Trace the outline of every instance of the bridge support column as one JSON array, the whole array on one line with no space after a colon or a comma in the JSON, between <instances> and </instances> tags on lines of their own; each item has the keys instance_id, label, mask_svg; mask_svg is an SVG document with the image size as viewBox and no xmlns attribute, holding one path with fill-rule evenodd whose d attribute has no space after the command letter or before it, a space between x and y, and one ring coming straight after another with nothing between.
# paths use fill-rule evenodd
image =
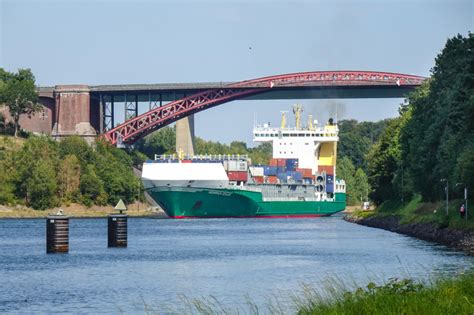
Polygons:
<instances>
[{"instance_id":1,"label":"bridge support column","mask_svg":"<svg viewBox=\"0 0 474 315\"><path fill-rule=\"evenodd\" d=\"M90 115L90 100L89 87L86 85L62 85L55 87L56 109L55 123L53 127L52 134L55 137L62 137L72 135L78 135L90 140L96 137L96 131L91 124Z\"/></svg>"},{"instance_id":2,"label":"bridge support column","mask_svg":"<svg viewBox=\"0 0 474 315\"><path fill-rule=\"evenodd\" d=\"M194 155L194 148L193 144L194 138L194 114L181 119L176 122L176 151L178 152L182 151L186 155L190 155L190 156Z\"/></svg>"}]
</instances>

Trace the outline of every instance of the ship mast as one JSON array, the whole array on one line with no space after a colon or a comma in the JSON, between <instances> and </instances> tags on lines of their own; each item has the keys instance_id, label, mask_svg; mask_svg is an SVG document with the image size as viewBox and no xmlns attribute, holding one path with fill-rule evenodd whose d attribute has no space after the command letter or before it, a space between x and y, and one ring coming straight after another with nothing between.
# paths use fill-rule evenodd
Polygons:
<instances>
[{"instance_id":1,"label":"ship mast","mask_svg":"<svg viewBox=\"0 0 474 315\"><path fill-rule=\"evenodd\" d=\"M313 130L314 128L313 123L312 114L309 114L308 117L308 128L309 130Z\"/></svg>"},{"instance_id":2,"label":"ship mast","mask_svg":"<svg viewBox=\"0 0 474 315\"><path fill-rule=\"evenodd\" d=\"M301 105L295 104L293 107L293 112L295 116L296 124L296 129L299 130L301 129L301 113L303 112L303 108Z\"/></svg>"},{"instance_id":3,"label":"ship mast","mask_svg":"<svg viewBox=\"0 0 474 315\"><path fill-rule=\"evenodd\" d=\"M284 114L288 111L281 111L282 116L281 121L281 129L285 129L286 127L286 114Z\"/></svg>"}]
</instances>

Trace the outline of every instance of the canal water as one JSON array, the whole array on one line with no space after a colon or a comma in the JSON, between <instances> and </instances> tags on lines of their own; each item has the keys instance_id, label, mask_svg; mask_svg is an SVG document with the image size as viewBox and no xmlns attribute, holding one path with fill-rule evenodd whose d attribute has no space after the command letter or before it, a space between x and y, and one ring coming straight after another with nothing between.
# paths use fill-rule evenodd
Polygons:
<instances>
[{"instance_id":1,"label":"canal water","mask_svg":"<svg viewBox=\"0 0 474 315\"><path fill-rule=\"evenodd\" d=\"M419 279L430 279L441 274L453 275L473 267L474 259L458 251L382 230L360 226L343 221L341 217L305 219L220 219L164 220L141 218L130 218L128 248L107 248L107 219L70 219L70 250L68 254L45 254L45 220L0 220L0 312L41 313L132 313L152 310L159 313L182 312L190 305L189 299L216 299L227 308L240 309L240 313L249 313L248 300L264 309L277 300L287 312L292 309L291 295L299 295L305 285L318 289L324 287L328 280L363 285L371 281L382 281L392 277L413 277Z\"/></svg>"}]
</instances>

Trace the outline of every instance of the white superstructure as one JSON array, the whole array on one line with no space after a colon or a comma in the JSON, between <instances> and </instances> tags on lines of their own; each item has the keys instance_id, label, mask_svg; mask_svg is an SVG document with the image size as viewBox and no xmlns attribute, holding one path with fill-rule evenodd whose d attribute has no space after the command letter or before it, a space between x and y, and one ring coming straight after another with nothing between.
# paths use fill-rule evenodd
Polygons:
<instances>
[{"instance_id":1,"label":"white superstructure","mask_svg":"<svg viewBox=\"0 0 474 315\"><path fill-rule=\"evenodd\" d=\"M282 111L282 122L279 128L272 127L268 124L258 125L253 128L253 141L260 142L271 142L273 147L273 158L279 158L286 159L297 158L299 162L298 168L311 168L314 175L318 170L318 166L323 166L330 167L336 165L336 151L338 139L338 129L337 125L332 123L332 119L327 125L319 127L317 121L312 121L311 116L307 126L300 127L300 116L302 109L300 106L295 106L294 113L295 111L296 127L287 127L285 113ZM335 171L330 173L334 175Z\"/></svg>"}]
</instances>

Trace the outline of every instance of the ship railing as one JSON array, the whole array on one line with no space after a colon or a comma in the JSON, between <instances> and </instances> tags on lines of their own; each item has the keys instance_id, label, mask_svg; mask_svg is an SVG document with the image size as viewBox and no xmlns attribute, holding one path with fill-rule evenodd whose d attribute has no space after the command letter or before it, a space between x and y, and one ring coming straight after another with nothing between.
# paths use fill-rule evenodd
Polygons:
<instances>
[{"instance_id":1,"label":"ship railing","mask_svg":"<svg viewBox=\"0 0 474 315\"><path fill-rule=\"evenodd\" d=\"M189 160L194 161L207 160L205 161L212 160L217 160L221 161L226 160L234 160L245 161L249 158L247 154L214 154L194 155L190 155L178 156L177 154L161 155L155 154L154 160Z\"/></svg>"},{"instance_id":2,"label":"ship railing","mask_svg":"<svg viewBox=\"0 0 474 315\"><path fill-rule=\"evenodd\" d=\"M254 133L256 131L263 132L261 131L276 132L304 132L304 133L308 132L327 133L331 133L338 132L338 130L337 125L334 125L335 128L331 130L325 127L316 127L309 129L311 128L305 127L301 128L291 127L280 128L272 127L264 127L258 126L253 128Z\"/></svg>"}]
</instances>

